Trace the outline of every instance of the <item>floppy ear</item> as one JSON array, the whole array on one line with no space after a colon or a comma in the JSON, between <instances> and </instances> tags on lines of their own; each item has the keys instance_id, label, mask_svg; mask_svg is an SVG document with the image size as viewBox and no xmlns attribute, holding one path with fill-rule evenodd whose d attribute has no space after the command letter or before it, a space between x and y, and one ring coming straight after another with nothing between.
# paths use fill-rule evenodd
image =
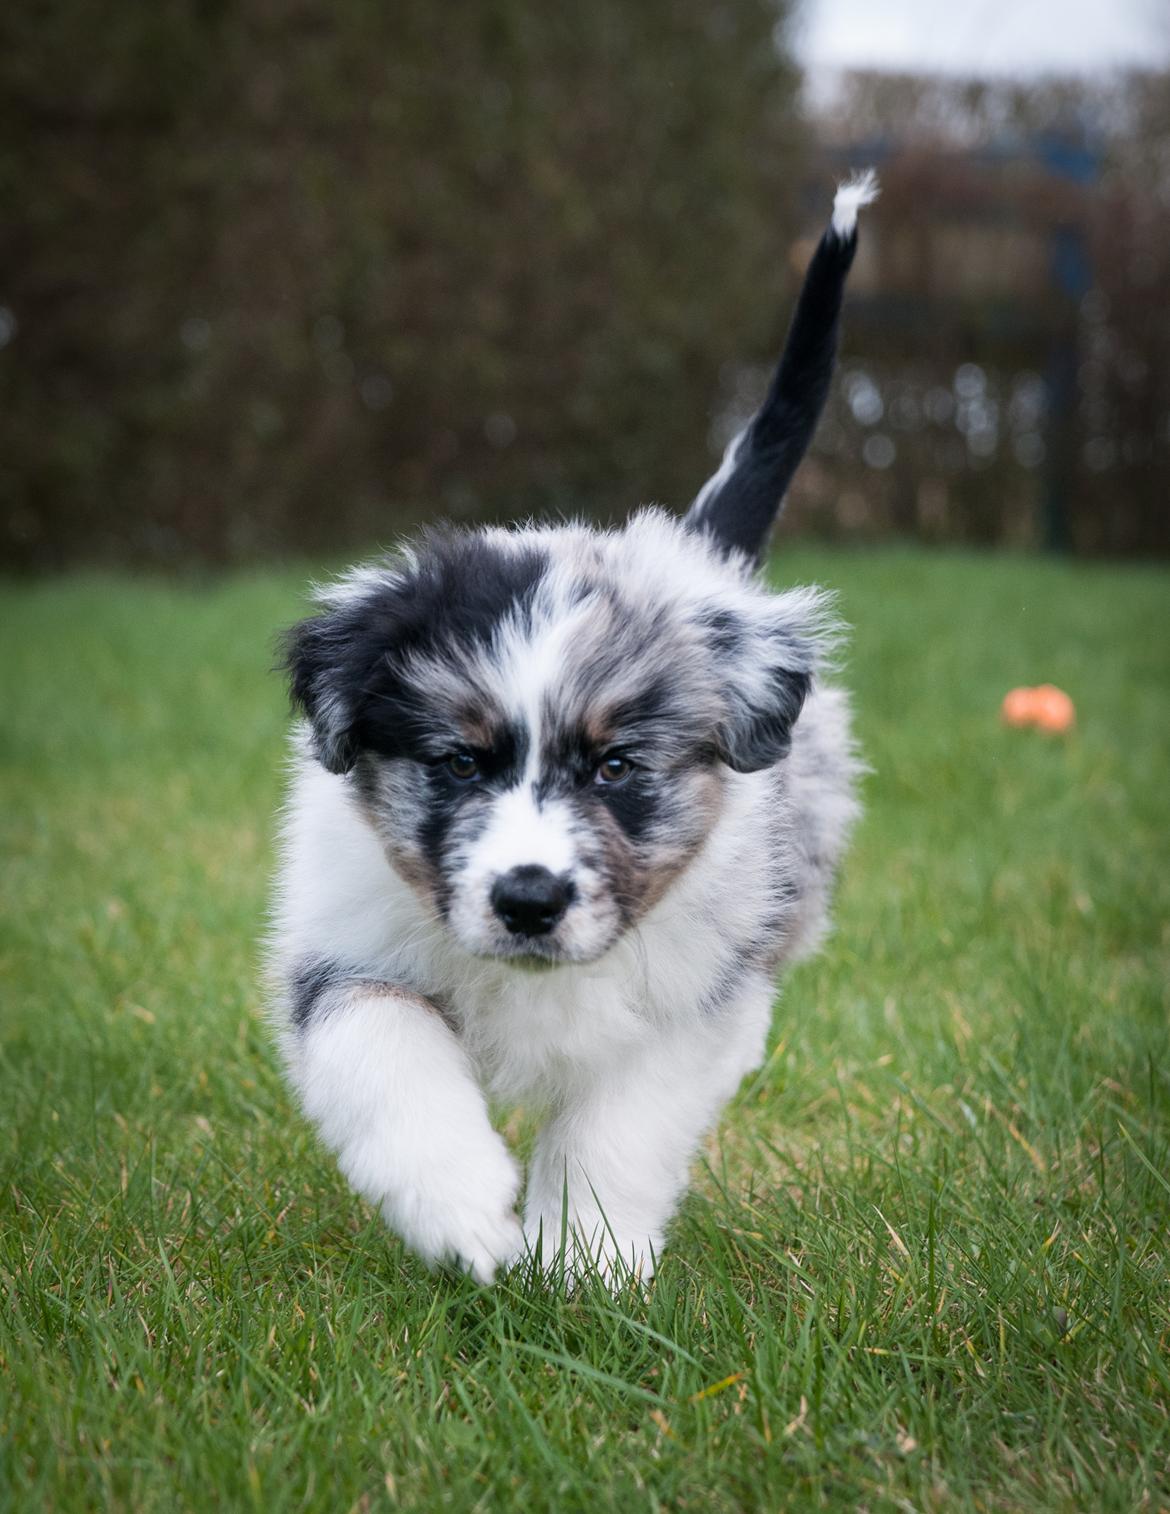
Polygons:
<instances>
[{"instance_id":1,"label":"floppy ear","mask_svg":"<svg viewBox=\"0 0 1170 1514\"><path fill-rule=\"evenodd\" d=\"M824 632L823 601L815 591L794 592L715 612L708 622L724 699L724 713L715 731L715 748L721 760L738 772L749 773L774 765L789 753L794 726L813 682Z\"/></svg>"},{"instance_id":2,"label":"floppy ear","mask_svg":"<svg viewBox=\"0 0 1170 1514\"><path fill-rule=\"evenodd\" d=\"M283 664L288 674L290 695L293 704L309 718L314 748L318 760L332 773L345 773L352 767L358 753L354 733L361 680L347 643L344 612L334 610L306 619L286 631L283 641Z\"/></svg>"},{"instance_id":3,"label":"floppy ear","mask_svg":"<svg viewBox=\"0 0 1170 1514\"><path fill-rule=\"evenodd\" d=\"M388 654L402 643L405 635L402 584L389 576L358 591L325 592L322 596L323 610L292 627L283 639L283 664L288 674L291 700L309 719L316 758L332 773L348 773L357 759L363 722L373 699L386 699L395 685Z\"/></svg>"},{"instance_id":4,"label":"floppy ear","mask_svg":"<svg viewBox=\"0 0 1170 1514\"><path fill-rule=\"evenodd\" d=\"M417 659L439 646L458 644L467 663L474 648L487 646L501 618L521 610L549 565L544 550L478 534L443 530L426 532L391 559L356 567L338 582L317 592L322 612L299 623L285 635L283 660L293 701L310 720L317 758L333 773L349 772L364 746L386 755L408 755L441 691L418 685Z\"/></svg>"}]
</instances>

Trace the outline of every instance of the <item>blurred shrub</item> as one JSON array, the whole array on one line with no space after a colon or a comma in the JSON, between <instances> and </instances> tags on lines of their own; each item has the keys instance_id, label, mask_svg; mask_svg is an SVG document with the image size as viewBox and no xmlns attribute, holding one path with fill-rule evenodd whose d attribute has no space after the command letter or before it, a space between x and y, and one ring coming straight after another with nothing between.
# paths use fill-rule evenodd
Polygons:
<instances>
[{"instance_id":1,"label":"blurred shrub","mask_svg":"<svg viewBox=\"0 0 1170 1514\"><path fill-rule=\"evenodd\" d=\"M794 74L776 40L786 0L595 0L588 6L537 6L518 0L438 7L425 0L247 0L47 1L0 12L0 192L8 209L0 235L0 542L10 564L57 565L73 560L223 561L279 551L331 550L390 536L412 513L506 516L549 507L617 514L639 499L685 500L708 470L707 419L721 360L768 351L779 335L784 271L776 266L798 148Z\"/></svg>"}]
</instances>

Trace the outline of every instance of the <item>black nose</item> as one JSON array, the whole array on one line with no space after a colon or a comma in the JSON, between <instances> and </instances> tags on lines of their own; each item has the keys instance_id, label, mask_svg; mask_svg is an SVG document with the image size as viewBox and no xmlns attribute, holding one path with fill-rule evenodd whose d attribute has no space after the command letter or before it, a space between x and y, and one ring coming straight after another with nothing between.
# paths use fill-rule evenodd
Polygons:
<instances>
[{"instance_id":1,"label":"black nose","mask_svg":"<svg viewBox=\"0 0 1170 1514\"><path fill-rule=\"evenodd\" d=\"M569 881L560 879L545 867L537 865L526 865L513 868L498 879L491 890L491 905L510 933L534 936L543 935L552 931L564 914L572 898L573 886Z\"/></svg>"}]
</instances>

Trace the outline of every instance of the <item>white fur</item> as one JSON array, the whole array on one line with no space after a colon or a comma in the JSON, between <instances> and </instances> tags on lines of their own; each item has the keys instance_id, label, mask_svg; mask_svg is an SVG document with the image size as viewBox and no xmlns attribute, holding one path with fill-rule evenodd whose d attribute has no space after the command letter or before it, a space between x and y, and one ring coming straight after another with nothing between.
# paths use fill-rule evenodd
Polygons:
<instances>
[{"instance_id":1,"label":"white fur","mask_svg":"<svg viewBox=\"0 0 1170 1514\"><path fill-rule=\"evenodd\" d=\"M501 1137L491 1128L484 1099L462 1048L441 1019L423 1002L401 992L351 992L309 1024L293 1068L305 1111L316 1122L323 1139L337 1154L340 1168L355 1190L380 1207L388 1224L425 1260L460 1264L481 1282L490 1282L499 1264L520 1256L524 1240L513 1211L520 1175Z\"/></svg>"},{"instance_id":2,"label":"white fur","mask_svg":"<svg viewBox=\"0 0 1170 1514\"><path fill-rule=\"evenodd\" d=\"M701 1136L763 1050L773 992L768 977L753 971L713 1010L705 997L732 938L747 939L789 909L788 958L813 945L825 928L828 876L856 810L851 788L854 765L843 695L815 686L796 725L791 754L780 768L744 774L720 767L717 817L700 851L635 926L592 960L537 971L476 953L490 881L509 866L534 862L574 875L587 900L577 943L589 954L607 902L592 895L561 806L533 802L532 771L496 802L490 823L468 853L448 924L392 866L348 779L319 766L303 727L295 737L271 944L281 1046L303 1104L350 1181L422 1257L459 1263L483 1281L518 1257L523 1242L513 1210L519 1180L515 1164L489 1122L487 1099L524 1100L548 1111L529 1174L523 1241L549 1261L561 1234L563 1196L568 1193L569 1265L650 1276ZM769 675L769 630L808 625L822 605L812 590L772 595L660 512L645 512L618 534L567 528L534 534L564 560L563 584L553 571L526 637L516 625L505 630L483 669L535 723L543 697L555 695L559 646L586 623L589 611L566 596L575 564L601 559L610 580L652 607L656 597L696 612L730 604L754 632L729 676L762 693ZM293 1027L286 992L288 973L307 955L344 961L362 976L327 993L305 1030ZM778 842L823 862L791 904L776 897L771 848ZM369 591L368 569L331 591L334 603Z\"/></svg>"},{"instance_id":3,"label":"white fur","mask_svg":"<svg viewBox=\"0 0 1170 1514\"><path fill-rule=\"evenodd\" d=\"M878 179L874 170L868 169L855 175L839 186L834 199L831 222L834 233L842 240L853 235L856 229L859 209L876 201L880 192Z\"/></svg>"},{"instance_id":4,"label":"white fur","mask_svg":"<svg viewBox=\"0 0 1170 1514\"><path fill-rule=\"evenodd\" d=\"M719 467L716 471L704 484L695 498L692 508L697 511L734 474L739 453L748 429L744 427L731 438L724 450Z\"/></svg>"},{"instance_id":5,"label":"white fur","mask_svg":"<svg viewBox=\"0 0 1170 1514\"><path fill-rule=\"evenodd\" d=\"M575 1251L568 1260L576 1269L595 1261L606 1275L650 1277L664 1245L667 1225L685 1188L697 1139L711 1124L744 1075L761 1060L774 991L766 978L753 977L723 1018L662 1027L590 1077L577 1078L564 1092L536 1144L526 1195L524 1229L529 1245L546 1259L559 1248L566 1194Z\"/></svg>"},{"instance_id":6,"label":"white fur","mask_svg":"<svg viewBox=\"0 0 1170 1514\"><path fill-rule=\"evenodd\" d=\"M465 852L449 914L450 925L465 946L474 951L490 952L498 928L490 904L491 889L496 880L512 868L529 865L543 866L554 874L571 877L581 898L592 899L596 876L580 862L564 805L553 802L537 803L532 775L526 773L524 782L495 801L488 827ZM599 922L578 909L568 923L564 946L586 955L590 946L589 926Z\"/></svg>"},{"instance_id":7,"label":"white fur","mask_svg":"<svg viewBox=\"0 0 1170 1514\"><path fill-rule=\"evenodd\" d=\"M567 1186L575 1269L592 1259L612 1274L616 1260L645 1279L651 1275L699 1139L763 1050L773 992L768 980L754 977L735 1003L705 1017L696 992L720 946L719 910L734 898L741 925L766 909L764 865L751 843L770 795L762 774L728 774L727 817L673 891L600 962L534 972L471 957L428 917L412 891L389 867L346 794L344 780L300 760L289 813L276 954L311 943L365 965L373 981L427 981L436 1000L450 1006L455 1026L394 996L355 997L316 1020L304 1037L285 1031L284 1050L306 1110L355 1189L381 1207L388 1223L425 1259L459 1261L483 1281L518 1255L518 1235L504 1220L517 1188L515 1169L488 1122L486 1093L509 1102L527 1100L555 1111L537 1142L525 1206L524 1239L549 1262L561 1233L562 1200Z\"/></svg>"}]
</instances>

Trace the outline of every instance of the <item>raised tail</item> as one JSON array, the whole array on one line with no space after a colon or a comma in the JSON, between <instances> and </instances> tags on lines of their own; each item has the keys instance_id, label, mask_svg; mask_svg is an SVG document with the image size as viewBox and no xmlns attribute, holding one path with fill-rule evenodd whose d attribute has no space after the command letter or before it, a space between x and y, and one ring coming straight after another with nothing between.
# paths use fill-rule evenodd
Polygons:
<instances>
[{"instance_id":1,"label":"raised tail","mask_svg":"<svg viewBox=\"0 0 1170 1514\"><path fill-rule=\"evenodd\" d=\"M878 195L877 176L870 170L846 182L837 190L831 218L809 264L777 369L760 410L727 447L718 471L705 483L685 516L686 525L710 535L725 553L737 551L758 562L791 480L810 443L826 399L835 363L844 285L857 248L857 209L872 202Z\"/></svg>"}]
</instances>

